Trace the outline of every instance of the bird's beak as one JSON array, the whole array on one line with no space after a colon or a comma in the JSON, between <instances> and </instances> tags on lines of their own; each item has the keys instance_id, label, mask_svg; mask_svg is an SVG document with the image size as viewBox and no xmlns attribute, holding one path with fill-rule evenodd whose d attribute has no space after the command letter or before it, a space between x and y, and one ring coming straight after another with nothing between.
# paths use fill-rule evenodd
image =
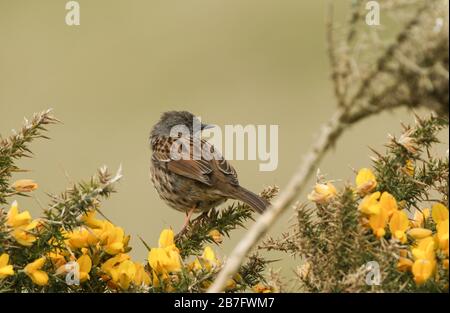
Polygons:
<instances>
[{"instance_id":1,"label":"bird's beak","mask_svg":"<svg viewBox=\"0 0 450 313\"><path fill-rule=\"evenodd\" d=\"M216 126L214 125L206 124L202 124L201 127L202 130L213 128Z\"/></svg>"}]
</instances>

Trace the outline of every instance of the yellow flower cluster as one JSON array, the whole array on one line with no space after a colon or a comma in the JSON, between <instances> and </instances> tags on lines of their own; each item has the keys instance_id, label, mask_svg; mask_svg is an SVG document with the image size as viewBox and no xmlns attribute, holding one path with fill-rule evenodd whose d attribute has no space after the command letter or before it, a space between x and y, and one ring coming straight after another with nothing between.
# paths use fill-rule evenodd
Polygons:
<instances>
[{"instance_id":1,"label":"yellow flower cluster","mask_svg":"<svg viewBox=\"0 0 450 313\"><path fill-rule=\"evenodd\" d=\"M31 279L34 283L40 286L44 286L48 284L49 279L48 275L45 271L41 270L44 267L46 260L44 257L42 257L25 266L24 271Z\"/></svg>"},{"instance_id":2,"label":"yellow flower cluster","mask_svg":"<svg viewBox=\"0 0 450 313\"><path fill-rule=\"evenodd\" d=\"M115 289L128 290L132 284L136 287L150 286L150 276L145 270L144 265L138 262L133 262L127 253L130 249L128 245L131 236L126 236L123 229L115 225L108 221L97 219L93 210L86 213L82 218L84 225L70 232L65 233L67 239L65 241L66 245L70 250L75 251L79 250L82 255L75 261L78 263L80 284L90 279L90 272L93 266L98 266L102 273L101 279L107 282L109 287ZM65 257L61 263L61 256L58 253L50 255L51 259L60 266L57 272L59 274L67 272L64 269ZM103 261L101 256L106 254L106 260Z\"/></svg>"},{"instance_id":3,"label":"yellow flower cluster","mask_svg":"<svg viewBox=\"0 0 450 313\"><path fill-rule=\"evenodd\" d=\"M413 261L409 260L406 255L400 259L399 264L403 270L411 270L414 276L414 279L417 284L421 284L425 282L437 273L437 253L441 254L442 263L443 267L448 271L449 243L449 212L447 207L439 203L433 204L431 215L436 227L436 231L434 235L432 231L428 229L420 227L412 228L408 234L415 239L415 243L411 247L411 253L413 257ZM419 218L413 222L415 227L418 223L422 223L417 226L423 226L423 218Z\"/></svg>"},{"instance_id":4,"label":"yellow flower cluster","mask_svg":"<svg viewBox=\"0 0 450 313\"><path fill-rule=\"evenodd\" d=\"M107 281L108 281L108 285L112 288L117 289L118 287L123 290L127 290L132 283L136 286L150 286L150 276L145 270L144 266L140 263L131 261L129 255L121 253L119 253L102 264L101 268L103 272L107 275L102 278Z\"/></svg>"},{"instance_id":5,"label":"yellow flower cluster","mask_svg":"<svg viewBox=\"0 0 450 313\"><path fill-rule=\"evenodd\" d=\"M42 286L49 285L52 277L62 282L66 277L78 278L80 285L92 279L103 281L110 289L126 291L132 288L147 288L151 287L169 292L177 290L177 284L186 274L195 281L196 277L211 277L201 279L199 287L205 290L210 285L215 274L219 270L221 263L217 258L213 249L209 246L205 247L202 255L185 264L174 241L174 232L170 229L164 229L160 234L158 246L150 249L148 255L148 265L132 261L127 253L131 249L128 245L131 236L126 236L124 230L108 221L96 218L96 211L93 209L80 217L82 225L70 231L61 229L62 239L51 238L48 242L53 249L22 267L18 266L17 273L22 273L28 276L35 285ZM40 237L46 225L38 220L33 220L29 211L20 212L18 204L15 200L8 211L6 223L11 233L11 239L26 247L31 247ZM0 257L0 281L15 274L14 265L10 263L10 255L3 253ZM15 184L15 190L22 192L34 190L37 186L31 181L20 181ZM241 276L237 274L227 282L227 290L236 289L243 281ZM211 230L208 235L215 243L221 243L223 239L221 233L216 230ZM256 286L257 292L268 292Z\"/></svg>"},{"instance_id":6,"label":"yellow flower cluster","mask_svg":"<svg viewBox=\"0 0 450 313\"><path fill-rule=\"evenodd\" d=\"M448 208L439 203L434 204L431 211L431 217L436 228L431 228L427 220L430 216L430 209L416 211L414 218L410 220L407 213L390 193L378 191L374 192L378 184L374 174L369 168L364 168L358 171L355 181L356 185L355 195L359 195L362 199L359 204L359 210L362 214L362 224L371 229L373 233L378 239L390 234L391 239L397 240L402 244L410 243L409 249L403 249L400 253L397 269L404 272L409 271L413 274L414 279L417 284L421 284L425 282L436 274L438 261L442 259L442 267L448 270L449 242L449 215ZM337 194L336 188L329 182L325 184L317 184L312 192L308 195L308 199L318 204L328 204ZM411 174L414 169L412 161L408 161L405 170Z\"/></svg>"},{"instance_id":7,"label":"yellow flower cluster","mask_svg":"<svg viewBox=\"0 0 450 313\"><path fill-rule=\"evenodd\" d=\"M66 281L71 290L89 290L102 292L106 290L129 291L149 290L170 292L182 290L187 282L197 290L207 290L221 266L220 261L211 247L206 246L202 254L186 260L175 243L174 232L170 229L162 229L157 246L148 250L148 264L133 261L127 253L132 249L128 245L131 237L125 234L124 230L106 219L96 218L96 203L93 204L91 210L76 219L80 226L68 229L50 221L45 219L32 219L30 212L26 210L20 211L18 203L14 201L6 215L7 245L0 250L0 280L6 280L12 276L17 280L28 279L37 286L51 286L56 282L60 283ZM32 179L17 180L11 187L15 194L35 191L39 187ZM226 290L238 290L248 283L237 273L233 278L228 280ZM224 240L219 230L213 229L206 235L218 245ZM331 199L336 193L335 187L330 184L324 186L330 190L316 190L320 199L320 193L329 192L324 198ZM8 247L15 247L19 245L24 246L30 253L16 255L13 251L9 251ZM253 289L257 292L267 292L271 289L257 284ZM32 256L24 259L25 254ZM46 251L40 253L39 248Z\"/></svg>"},{"instance_id":8,"label":"yellow flower cluster","mask_svg":"<svg viewBox=\"0 0 450 313\"><path fill-rule=\"evenodd\" d=\"M28 210L21 213L19 211L18 205L17 201L14 201L10 208L10 210L8 211L6 224L11 228L11 234L17 242L21 245L29 247L36 241L36 237L33 232L39 224L39 220L33 220Z\"/></svg>"},{"instance_id":9,"label":"yellow flower cluster","mask_svg":"<svg viewBox=\"0 0 450 313\"><path fill-rule=\"evenodd\" d=\"M417 284L422 284L432 277L436 273L437 265L437 251L439 251L443 257L443 267L448 270L449 236L449 217L448 208L439 203L433 205L431 214L432 219L436 226L436 231L434 235L432 230L425 227L425 221L430 216L429 209L416 212L413 221L409 220L408 215L404 210L400 210L397 201L392 195L387 192L374 192L365 196L359 205L359 209L368 220L368 225L378 238L385 237L387 225L392 238L397 240L404 245L408 242L408 236L413 240L409 250L405 250L401 251L399 261L396 267L401 271L411 271ZM377 184L375 177L371 171L367 169L362 169L358 174L356 181L357 183L357 191L361 194L371 192ZM412 254L412 259L407 257Z\"/></svg>"},{"instance_id":10,"label":"yellow flower cluster","mask_svg":"<svg viewBox=\"0 0 450 313\"><path fill-rule=\"evenodd\" d=\"M13 266L9 264L9 255L5 253L4 252L1 256L0 254L0 280L1 280L9 276L15 275L14 274Z\"/></svg>"},{"instance_id":11,"label":"yellow flower cluster","mask_svg":"<svg viewBox=\"0 0 450 313\"><path fill-rule=\"evenodd\" d=\"M7 214L6 224L11 228L11 236L21 245L27 247L31 246L37 239L36 232L39 225L39 220L33 220L29 211L20 212L17 201L14 201L11 206ZM42 286L48 284L48 274L41 270L45 263L45 258L39 258L23 268L24 273L30 277L35 284ZM2 254L0 257L0 279L4 279L5 277L14 275L13 266L8 264L9 260L9 254ZM37 185L33 185L32 181L19 181L14 184L14 188L19 192L24 192L31 191L37 188Z\"/></svg>"},{"instance_id":12,"label":"yellow flower cluster","mask_svg":"<svg viewBox=\"0 0 450 313\"><path fill-rule=\"evenodd\" d=\"M130 261L130 257L124 253L128 251L129 236L125 236L123 229L114 225L110 222L95 218L95 211L91 211L81 218L85 225L70 232L62 232L65 237L64 243L67 249L59 247L25 266L22 271L37 285L44 286L49 283L49 274L43 270L46 264L53 265L55 275L67 274L72 268L69 263L75 261L77 264L79 281L82 283L90 279L90 273L93 266L99 266L104 275L102 278L107 281L109 286L126 290L132 282L135 286L150 285L150 278L143 264ZM36 241L39 234L39 220L32 220L29 211L20 212L15 200L8 211L6 224L11 228L11 236L21 245L29 247ZM0 279L14 275L13 266L8 264L9 260L9 254L1 254L0 259ZM103 256L105 253L113 258L107 258L105 262L101 264ZM55 239L51 239L48 243L52 243ZM95 264L92 263L95 258Z\"/></svg>"},{"instance_id":13,"label":"yellow flower cluster","mask_svg":"<svg viewBox=\"0 0 450 313\"><path fill-rule=\"evenodd\" d=\"M405 231L409 228L409 222L407 214L403 210L399 210L396 199L388 192L376 192L364 197L359 206L359 210L368 218L368 223L375 235L380 238L386 235L386 226L389 225L389 228L393 237L400 241L401 243L405 243L407 239Z\"/></svg>"},{"instance_id":14,"label":"yellow flower cluster","mask_svg":"<svg viewBox=\"0 0 450 313\"><path fill-rule=\"evenodd\" d=\"M152 272L152 282L154 287L164 287L164 291L173 291L175 282L179 281L179 276L182 271L186 271L196 276L201 273L214 273L219 267L221 263L217 258L212 248L208 246L205 247L201 256L197 257L191 262L185 265L182 260L179 251L174 242L174 232L170 229L166 229L161 232L158 247L152 248L148 254L148 260L150 268ZM242 279L239 275L235 275L235 277L227 282L227 289L234 289ZM222 238L219 232L212 230L209 235L217 242L221 242ZM211 284L211 280L204 280L200 286L205 289Z\"/></svg>"},{"instance_id":15,"label":"yellow flower cluster","mask_svg":"<svg viewBox=\"0 0 450 313\"><path fill-rule=\"evenodd\" d=\"M48 282L48 274L40 269L45 265L45 258L40 258L30 263L23 268L23 272L32 279L34 283L40 286L45 286ZM5 253L0 256L0 281L6 278L15 274L13 267L13 265L9 264L9 255Z\"/></svg>"},{"instance_id":16,"label":"yellow flower cluster","mask_svg":"<svg viewBox=\"0 0 450 313\"><path fill-rule=\"evenodd\" d=\"M70 248L75 249L86 248L94 245L96 248L101 249L110 255L115 255L119 253L123 253L127 247L130 237L126 236L123 229L114 225L108 221L96 219L94 209L85 215L82 219L85 225L67 234L67 238L66 243Z\"/></svg>"},{"instance_id":17,"label":"yellow flower cluster","mask_svg":"<svg viewBox=\"0 0 450 313\"><path fill-rule=\"evenodd\" d=\"M148 256L148 260L150 267L152 271L153 278L153 282L154 286L160 286L160 280L163 280L166 284L170 279L172 274L181 271L182 265L181 261L181 257L179 251L174 242L174 235L173 231L169 229L166 229L161 232L158 246L160 247L150 249Z\"/></svg>"}]
</instances>

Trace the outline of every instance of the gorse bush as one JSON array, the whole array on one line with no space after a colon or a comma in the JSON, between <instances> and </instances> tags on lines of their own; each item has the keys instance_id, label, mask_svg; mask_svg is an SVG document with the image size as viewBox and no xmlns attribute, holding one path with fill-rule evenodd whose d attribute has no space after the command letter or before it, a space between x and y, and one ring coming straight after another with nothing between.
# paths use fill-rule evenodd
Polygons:
<instances>
[{"instance_id":1,"label":"gorse bush","mask_svg":"<svg viewBox=\"0 0 450 313\"><path fill-rule=\"evenodd\" d=\"M295 207L296 215L292 230L282 235L280 239L267 238L259 249L281 251L300 257L301 261L296 271L300 290L312 292L365 292L369 291L388 292L448 292L449 223L448 200L448 149L446 156L435 156L430 150L439 144L437 133L448 126L448 120L435 117L424 119L416 118L416 126L405 126L400 138L391 137L385 154L374 151L373 167L360 169L357 173L354 184L346 184L339 192L331 181L326 181L319 175L317 184L308 197L310 203L299 204Z\"/></svg>"},{"instance_id":2,"label":"gorse bush","mask_svg":"<svg viewBox=\"0 0 450 313\"><path fill-rule=\"evenodd\" d=\"M448 210L448 155L437 155L434 150L439 143L437 134L445 128L448 133L449 81L448 0L379 0L384 16L399 27L389 35L382 32L383 27L369 27L365 22L367 1L351 0L351 13L347 24L335 26L332 14L327 28L331 76L338 108L332 118L322 128L300 168L286 187L285 194L256 225L231 255L222 275L218 275L225 263L214 254L214 245L221 245L223 238L252 219L252 211L248 206L236 203L221 210L212 210L194 219L182 235L176 236L171 229L162 229L157 247L150 247L142 237L143 246L149 250L147 260L136 261L130 258L130 236L120 227L108 220L103 201L116 192L116 183L123 177L120 169L113 175L104 166L89 180L70 186L60 194L52 195L41 216L35 219L21 205L20 197L26 196L40 187L31 179L12 181L12 174L22 170L16 165L19 159L31 156L30 142L45 136L47 126L59 122L47 111L37 114L18 132L5 139L0 138L0 292L204 292L216 279L217 289L232 292L244 291L267 292L286 290L276 271L266 271L269 262L257 253L268 250L280 251L300 260L296 269L293 290L311 292L448 292L449 223ZM399 138L391 137L383 153L374 150L373 166L357 170L355 181L337 188L335 183L320 175L306 203L302 201L294 207L295 215L293 226L278 239L268 238L255 250L255 244L282 213L294 201L325 154L350 126L375 114L399 107L426 107L448 118L416 118L416 126L405 126ZM278 194L277 187L269 187L261 193L268 201ZM242 258L253 248L252 252L242 264Z\"/></svg>"},{"instance_id":3,"label":"gorse bush","mask_svg":"<svg viewBox=\"0 0 450 313\"><path fill-rule=\"evenodd\" d=\"M420 291L439 292L448 291L449 216L448 209L448 156L434 156L432 149L439 143L437 134L448 125L448 120L431 116L428 120L416 117L416 126L405 126L400 138L391 137L385 153L374 151L373 168L363 168L357 172L354 184L345 184L340 190L319 174L314 189L308 196L309 203L295 205L295 224L279 239L267 238L257 250L278 250L300 258L300 264L295 271L298 291L321 292L365 292L369 291L392 292ZM58 195L50 195L50 203L39 218L33 219L29 212L20 207L20 198L39 188L38 184L28 179L10 182L13 173L21 170L15 165L18 159L30 155L29 143L36 138L47 138L44 134L46 126L58 121L47 111L35 115L19 132L0 142L0 197L2 204L0 211L0 292L203 292L211 285L224 263L215 256L214 245L222 244L223 238L252 219L252 210L244 204L233 204L221 210L212 210L199 216L191 222L186 232L176 237L171 229L162 230L157 247L149 247L141 237L143 244L149 251L147 260L138 263L130 258L129 236L124 230L107 219L102 210L102 201L116 192L115 185L123 177L120 169L112 176L104 166L90 180L73 185ZM277 274L269 275L266 270L268 262L255 252L227 283L226 292L250 291L261 292L279 291L285 284L278 281ZM269 187L261 193L269 201L278 193L277 187Z\"/></svg>"},{"instance_id":4,"label":"gorse bush","mask_svg":"<svg viewBox=\"0 0 450 313\"><path fill-rule=\"evenodd\" d=\"M115 186L122 176L120 169L112 176L104 166L90 180L73 185L58 195L50 195L50 202L40 218L33 219L29 212L20 207L19 196L25 196L38 188L38 184L28 179L11 182L12 174L20 170L16 164L17 160L31 155L29 144L36 138L48 138L44 134L48 125L57 122L49 110L35 115L31 121L26 121L20 132L0 141L0 291L5 292L200 292L207 288L221 267L222 263L215 255L212 245L221 243L224 235L228 235L231 230L243 226L246 221L252 218L251 210L247 205L233 204L220 212L213 210L193 220L186 233L176 238L171 228L162 230L158 247L151 248L142 240L149 251L147 262L134 262L128 254L132 248L128 245L130 238L123 229L109 221L101 211L102 201L116 191ZM232 292L252 289L266 291L262 274L267 262L256 254L250 257L239 273L228 281L227 291ZM277 193L276 187L266 188L262 195L269 200Z\"/></svg>"}]
</instances>

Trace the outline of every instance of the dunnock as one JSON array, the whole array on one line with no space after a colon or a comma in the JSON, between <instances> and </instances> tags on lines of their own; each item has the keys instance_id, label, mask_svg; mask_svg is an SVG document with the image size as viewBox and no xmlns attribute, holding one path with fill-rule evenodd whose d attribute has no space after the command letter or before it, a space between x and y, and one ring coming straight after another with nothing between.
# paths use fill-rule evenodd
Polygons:
<instances>
[{"instance_id":1,"label":"dunnock","mask_svg":"<svg viewBox=\"0 0 450 313\"><path fill-rule=\"evenodd\" d=\"M211 126L200 123L200 120L191 113L186 111L170 111L162 114L159 121L153 128L150 135L150 144L152 152L151 165L151 179L160 197L170 206L175 209L186 213L186 219L181 231L182 233L189 223L191 216L194 212L206 212L229 199L234 199L244 202L253 208L256 212L261 213L265 210L269 203L264 199L239 185L236 170L205 140L201 139L201 134L195 133L197 127L199 132ZM181 128L187 131L181 132L176 130Z\"/></svg>"}]
</instances>

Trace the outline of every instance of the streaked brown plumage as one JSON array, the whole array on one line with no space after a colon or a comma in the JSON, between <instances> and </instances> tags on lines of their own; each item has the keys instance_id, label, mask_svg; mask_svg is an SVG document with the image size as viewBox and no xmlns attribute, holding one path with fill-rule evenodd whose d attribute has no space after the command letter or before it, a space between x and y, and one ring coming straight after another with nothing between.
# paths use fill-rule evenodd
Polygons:
<instances>
[{"instance_id":1,"label":"streaked brown plumage","mask_svg":"<svg viewBox=\"0 0 450 313\"><path fill-rule=\"evenodd\" d=\"M246 203L259 213L263 212L268 205L267 201L239 185L237 174L233 167L205 140L197 142L192 135L194 131L194 118L203 129L209 125L200 124L199 120L191 113L184 111L171 111L163 113L159 122L154 126L150 135L150 145L152 150L151 167L151 179L160 197L170 206L174 209L188 213L187 224L192 212L205 212L229 199L236 199ZM174 141L190 147L190 158L175 159L171 154ZM189 129L189 135L183 135L179 133L174 137L169 136L174 126L182 125ZM201 150L206 151L199 160L193 158L194 153ZM179 148L181 155L186 156L186 152ZM207 153L215 154L214 158Z\"/></svg>"}]
</instances>

